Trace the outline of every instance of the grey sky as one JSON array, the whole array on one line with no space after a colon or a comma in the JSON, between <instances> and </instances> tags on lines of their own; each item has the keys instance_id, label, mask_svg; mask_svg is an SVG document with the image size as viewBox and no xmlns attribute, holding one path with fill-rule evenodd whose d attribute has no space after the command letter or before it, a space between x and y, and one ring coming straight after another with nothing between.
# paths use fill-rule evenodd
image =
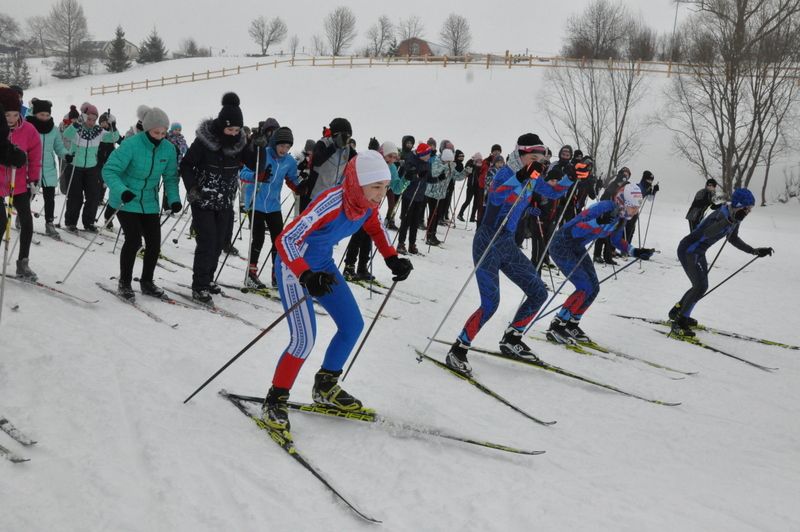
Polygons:
<instances>
[{"instance_id":1,"label":"grey sky","mask_svg":"<svg viewBox=\"0 0 800 532\"><path fill-rule=\"evenodd\" d=\"M563 23L571 13L581 10L590 0L500 0L461 2L437 2L429 0L404 0L400 2L388 2L380 0L357 0L330 2L315 0L292 0L288 2L251 0L81 0L94 38L100 40L110 39L117 24L122 25L129 40L138 44L155 26L169 49L176 49L183 38L194 37L201 45L212 46L214 55L224 48L230 53L255 52L256 48L247 34L248 23L258 15L282 17L289 27L289 35L298 34L302 46L308 47L314 33L321 34L324 15L339 5L348 5L356 14L359 34L354 44L358 49L364 45L367 30L382 13L396 20L415 14L425 21L426 38L436 42L441 24L450 12L456 11L470 19L473 35L472 50L502 52L508 49L522 53L527 49L541 55L557 53L561 45ZM673 0L622 0L649 25L661 32L671 31L675 9ZM28 2L9 2L0 9L23 23L25 18L39 14L47 14L54 0L32 0Z\"/></svg>"}]
</instances>

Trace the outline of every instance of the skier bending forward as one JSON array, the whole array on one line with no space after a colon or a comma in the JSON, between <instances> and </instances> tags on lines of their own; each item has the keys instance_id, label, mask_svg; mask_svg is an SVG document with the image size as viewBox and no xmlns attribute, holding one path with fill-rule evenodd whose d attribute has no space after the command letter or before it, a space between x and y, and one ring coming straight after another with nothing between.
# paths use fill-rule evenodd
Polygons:
<instances>
[{"instance_id":1,"label":"skier bending forward","mask_svg":"<svg viewBox=\"0 0 800 532\"><path fill-rule=\"evenodd\" d=\"M311 297L315 298L331 316L338 328L327 348L321 368L316 374L312 394L314 402L348 411L362 410L362 403L337 385L342 369L363 328L363 321L357 304L344 278L337 268L332 256L334 245L355 233L362 226L375 243L396 281L406 280L413 267L408 259L398 257L381 223L377 210L386 193L391 177L386 162L377 151L366 151L351 159L345 168L343 185L330 189L316 198L305 211L283 230L276 241L278 255L275 266L277 280L283 307L287 310L305 296L306 300L287 316L291 337L289 345L280 358L262 410L262 419L271 428L282 431L290 431L287 406L290 390L302 365L312 350L316 334L316 321Z\"/></svg>"}]
</instances>

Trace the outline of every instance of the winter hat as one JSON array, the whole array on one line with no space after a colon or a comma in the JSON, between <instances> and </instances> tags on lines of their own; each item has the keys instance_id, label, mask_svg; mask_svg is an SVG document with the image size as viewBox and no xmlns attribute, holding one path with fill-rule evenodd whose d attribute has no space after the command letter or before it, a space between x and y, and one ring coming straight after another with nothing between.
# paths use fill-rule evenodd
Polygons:
<instances>
[{"instance_id":1,"label":"winter hat","mask_svg":"<svg viewBox=\"0 0 800 532\"><path fill-rule=\"evenodd\" d=\"M465 155L461 150L456 149L455 152L455 158L457 161L462 160L464 159Z\"/></svg>"},{"instance_id":2,"label":"winter hat","mask_svg":"<svg viewBox=\"0 0 800 532\"><path fill-rule=\"evenodd\" d=\"M752 207L755 203L755 199L752 193L749 189L745 188L737 188L733 193L731 199L731 205L733 208Z\"/></svg>"},{"instance_id":3,"label":"winter hat","mask_svg":"<svg viewBox=\"0 0 800 532\"><path fill-rule=\"evenodd\" d=\"M281 127L278 121L274 117L269 117L264 121L260 123L260 131L265 132L272 130L272 131L276 130Z\"/></svg>"},{"instance_id":4,"label":"winter hat","mask_svg":"<svg viewBox=\"0 0 800 532\"><path fill-rule=\"evenodd\" d=\"M279 144L286 144L293 145L294 141L293 134L290 128L286 127L279 127L273 134L271 139L272 143L276 146Z\"/></svg>"},{"instance_id":5,"label":"winter hat","mask_svg":"<svg viewBox=\"0 0 800 532\"><path fill-rule=\"evenodd\" d=\"M712 186L717 187L718 185L717 181L715 179L711 178L706 181L706 186Z\"/></svg>"},{"instance_id":6,"label":"winter hat","mask_svg":"<svg viewBox=\"0 0 800 532\"><path fill-rule=\"evenodd\" d=\"M429 145L425 143L420 143L417 147L415 151L416 155L419 157L423 157L431 154L432 151L430 145Z\"/></svg>"},{"instance_id":7,"label":"winter hat","mask_svg":"<svg viewBox=\"0 0 800 532\"><path fill-rule=\"evenodd\" d=\"M170 122L165 112L160 109L155 107L151 108L141 104L137 109L137 118L141 121L143 130L148 131L158 128L168 129Z\"/></svg>"},{"instance_id":8,"label":"winter hat","mask_svg":"<svg viewBox=\"0 0 800 532\"><path fill-rule=\"evenodd\" d=\"M392 153L396 154L398 153L398 149L397 145L390 141L385 141L381 146L379 151L384 156Z\"/></svg>"},{"instance_id":9,"label":"winter hat","mask_svg":"<svg viewBox=\"0 0 800 532\"><path fill-rule=\"evenodd\" d=\"M34 115L41 112L45 112L52 113L52 102L45 100L34 99L32 101L32 106L31 113Z\"/></svg>"},{"instance_id":10,"label":"winter hat","mask_svg":"<svg viewBox=\"0 0 800 532\"><path fill-rule=\"evenodd\" d=\"M83 115L93 115L99 118L99 112L95 106L88 102L85 102L81 105L80 110Z\"/></svg>"},{"instance_id":11,"label":"winter hat","mask_svg":"<svg viewBox=\"0 0 800 532\"><path fill-rule=\"evenodd\" d=\"M312 153L317 142L312 139L307 139L305 143L304 150L302 150L306 153Z\"/></svg>"},{"instance_id":12,"label":"winter hat","mask_svg":"<svg viewBox=\"0 0 800 532\"><path fill-rule=\"evenodd\" d=\"M453 150L454 146L452 142L448 140L444 139L446 140L442 140L439 144L439 151L441 152L445 149L449 149Z\"/></svg>"},{"instance_id":13,"label":"winter hat","mask_svg":"<svg viewBox=\"0 0 800 532\"><path fill-rule=\"evenodd\" d=\"M531 133L526 133L518 137L516 148L521 156L527 153L536 153L545 154L547 150L538 135Z\"/></svg>"},{"instance_id":14,"label":"winter hat","mask_svg":"<svg viewBox=\"0 0 800 532\"><path fill-rule=\"evenodd\" d=\"M573 153L573 157L577 160L578 160L582 159L584 154L583 154L582 150L578 149L575 149Z\"/></svg>"},{"instance_id":15,"label":"winter hat","mask_svg":"<svg viewBox=\"0 0 800 532\"><path fill-rule=\"evenodd\" d=\"M621 198L622 202L625 207L641 207L642 199L642 193L638 184L630 183L624 186L621 192Z\"/></svg>"},{"instance_id":16,"label":"winter hat","mask_svg":"<svg viewBox=\"0 0 800 532\"><path fill-rule=\"evenodd\" d=\"M498 144L494 144L491 148L490 152L498 151L502 152L502 147Z\"/></svg>"},{"instance_id":17,"label":"winter hat","mask_svg":"<svg viewBox=\"0 0 800 532\"><path fill-rule=\"evenodd\" d=\"M0 88L0 105L8 111L19 111L21 106L18 94L14 90L10 88Z\"/></svg>"},{"instance_id":18,"label":"winter hat","mask_svg":"<svg viewBox=\"0 0 800 532\"><path fill-rule=\"evenodd\" d=\"M103 123L101 122L106 122L110 121L110 122L115 124L116 122L116 117L115 117L107 112L105 112L99 116L98 122Z\"/></svg>"},{"instance_id":19,"label":"winter hat","mask_svg":"<svg viewBox=\"0 0 800 532\"><path fill-rule=\"evenodd\" d=\"M573 148L569 145L565 145L560 148L559 153L559 158L561 158L561 153L565 150L569 152L568 160L569 158L570 160L573 156Z\"/></svg>"},{"instance_id":20,"label":"winter hat","mask_svg":"<svg viewBox=\"0 0 800 532\"><path fill-rule=\"evenodd\" d=\"M654 178L654 176L651 171L647 170L643 171L642 180L653 180Z\"/></svg>"},{"instance_id":21,"label":"winter hat","mask_svg":"<svg viewBox=\"0 0 800 532\"><path fill-rule=\"evenodd\" d=\"M244 125L242 112L240 108L240 100L237 94L232 92L224 93L221 101L222 107L216 119L217 125L220 131L225 128L230 127L241 127Z\"/></svg>"},{"instance_id":22,"label":"winter hat","mask_svg":"<svg viewBox=\"0 0 800 532\"><path fill-rule=\"evenodd\" d=\"M441 153L441 161L444 162L454 162L455 158L455 156L453 150L448 148L445 148Z\"/></svg>"},{"instance_id":23,"label":"winter hat","mask_svg":"<svg viewBox=\"0 0 800 532\"><path fill-rule=\"evenodd\" d=\"M70 110L67 115L68 120L76 119L80 117L80 113L78 111L76 106L74 105L70 105Z\"/></svg>"},{"instance_id":24,"label":"winter hat","mask_svg":"<svg viewBox=\"0 0 800 532\"><path fill-rule=\"evenodd\" d=\"M363 186L382 181L389 181L392 177L385 161L379 153L373 150L368 150L357 155L355 159L355 168L359 185Z\"/></svg>"},{"instance_id":25,"label":"winter hat","mask_svg":"<svg viewBox=\"0 0 800 532\"><path fill-rule=\"evenodd\" d=\"M505 163L505 160L503 156L502 155L498 155L494 157L492 163L495 164L499 162L501 162Z\"/></svg>"},{"instance_id":26,"label":"winter hat","mask_svg":"<svg viewBox=\"0 0 800 532\"><path fill-rule=\"evenodd\" d=\"M8 87L18 94L20 98L24 95L24 91L23 90L20 86L16 85L10 85L12 86Z\"/></svg>"},{"instance_id":27,"label":"winter hat","mask_svg":"<svg viewBox=\"0 0 800 532\"><path fill-rule=\"evenodd\" d=\"M352 127L350 123L347 119L343 118L334 118L329 125L332 136L338 133L347 133L348 135L352 135Z\"/></svg>"},{"instance_id":28,"label":"winter hat","mask_svg":"<svg viewBox=\"0 0 800 532\"><path fill-rule=\"evenodd\" d=\"M472 157L472 160L477 163L482 161L483 159L483 157L481 153L480 152L476 152Z\"/></svg>"},{"instance_id":29,"label":"winter hat","mask_svg":"<svg viewBox=\"0 0 800 532\"><path fill-rule=\"evenodd\" d=\"M380 148L380 144L376 137L371 137L369 142L368 145L368 149L378 151Z\"/></svg>"},{"instance_id":30,"label":"winter hat","mask_svg":"<svg viewBox=\"0 0 800 532\"><path fill-rule=\"evenodd\" d=\"M175 122L170 125L169 130L170 132L175 130L177 129L181 129L182 131L182 127L181 123Z\"/></svg>"}]
</instances>

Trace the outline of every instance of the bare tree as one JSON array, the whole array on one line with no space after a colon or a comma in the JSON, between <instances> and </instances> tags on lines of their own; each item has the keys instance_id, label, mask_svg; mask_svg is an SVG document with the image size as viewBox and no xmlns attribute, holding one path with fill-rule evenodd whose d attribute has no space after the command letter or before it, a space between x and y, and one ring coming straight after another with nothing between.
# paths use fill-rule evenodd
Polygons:
<instances>
[{"instance_id":1,"label":"bare tree","mask_svg":"<svg viewBox=\"0 0 800 532\"><path fill-rule=\"evenodd\" d=\"M472 38L469 24L466 18L452 12L445 21L440 32L440 36L444 45L446 46L450 55L457 57L464 56L469 50Z\"/></svg>"},{"instance_id":2,"label":"bare tree","mask_svg":"<svg viewBox=\"0 0 800 532\"><path fill-rule=\"evenodd\" d=\"M357 34L355 29L356 21L355 15L351 9L345 6L340 6L332 12L328 14L324 22L324 28L328 43L330 47L331 55L336 56L341 55L350 45Z\"/></svg>"},{"instance_id":3,"label":"bare tree","mask_svg":"<svg viewBox=\"0 0 800 532\"><path fill-rule=\"evenodd\" d=\"M0 34L6 43L11 43L16 42L21 36L20 26L14 18L4 13L0 13Z\"/></svg>"},{"instance_id":4,"label":"bare tree","mask_svg":"<svg viewBox=\"0 0 800 532\"><path fill-rule=\"evenodd\" d=\"M288 28L281 18L277 17L268 20L264 16L260 16L251 22L248 32L249 36L261 47L261 55L266 55L270 45L278 43L285 39L288 32Z\"/></svg>"},{"instance_id":5,"label":"bare tree","mask_svg":"<svg viewBox=\"0 0 800 532\"><path fill-rule=\"evenodd\" d=\"M86 20L82 7L77 0L59 0L52 7L48 19L48 35L53 42L57 50L63 54L62 69L67 76L79 75L79 66L83 61L85 55L83 44L90 37Z\"/></svg>"},{"instance_id":6,"label":"bare tree","mask_svg":"<svg viewBox=\"0 0 800 532\"><path fill-rule=\"evenodd\" d=\"M384 56L393 38L395 30L391 20L384 15L379 18L377 23L370 27L367 34L368 42L367 51L369 55L376 57Z\"/></svg>"},{"instance_id":7,"label":"bare tree","mask_svg":"<svg viewBox=\"0 0 800 532\"><path fill-rule=\"evenodd\" d=\"M628 36L626 55L629 59L645 61L651 61L655 59L657 52L657 39L656 32L639 21L633 24L629 31Z\"/></svg>"},{"instance_id":8,"label":"bare tree","mask_svg":"<svg viewBox=\"0 0 800 532\"><path fill-rule=\"evenodd\" d=\"M405 19L402 19L398 24L397 28L398 38L402 41L412 38L423 38L424 32L424 26L421 19L417 16L412 15Z\"/></svg>"},{"instance_id":9,"label":"bare tree","mask_svg":"<svg viewBox=\"0 0 800 532\"><path fill-rule=\"evenodd\" d=\"M28 18L26 22L27 29L32 41L35 40L43 58L47 55L46 42L45 44L48 28L48 22L45 16L38 15Z\"/></svg>"},{"instance_id":10,"label":"bare tree","mask_svg":"<svg viewBox=\"0 0 800 532\"><path fill-rule=\"evenodd\" d=\"M312 38L312 48L316 56L323 56L328 55L327 45L325 39L319 35L314 35Z\"/></svg>"},{"instance_id":11,"label":"bare tree","mask_svg":"<svg viewBox=\"0 0 800 532\"><path fill-rule=\"evenodd\" d=\"M749 185L757 168L764 164L771 166L781 136L791 121L786 119L797 100L795 67L800 57L800 28L796 21L800 11L800 0L690 0L696 11L685 25L684 34L690 67L674 80L667 93L668 105L664 112L666 125L673 133L673 140L676 151L695 166L704 178L713 177L722 182L724 192L729 195L735 188Z\"/></svg>"},{"instance_id":12,"label":"bare tree","mask_svg":"<svg viewBox=\"0 0 800 532\"><path fill-rule=\"evenodd\" d=\"M300 44L300 40L298 36L295 34L290 38L289 43L289 48L290 54L293 58L295 56Z\"/></svg>"},{"instance_id":13,"label":"bare tree","mask_svg":"<svg viewBox=\"0 0 800 532\"><path fill-rule=\"evenodd\" d=\"M623 45L627 39L630 22L630 16L624 5L618 1L613 3L609 0L594 0L582 13L571 16L567 22L567 41L561 53L566 57L597 59L620 58L623 53Z\"/></svg>"}]
</instances>

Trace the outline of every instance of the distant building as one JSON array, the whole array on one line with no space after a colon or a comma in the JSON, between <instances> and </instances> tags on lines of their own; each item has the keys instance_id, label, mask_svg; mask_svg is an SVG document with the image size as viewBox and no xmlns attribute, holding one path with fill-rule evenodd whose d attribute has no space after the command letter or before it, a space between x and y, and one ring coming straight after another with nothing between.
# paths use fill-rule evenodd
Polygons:
<instances>
[{"instance_id":1,"label":"distant building","mask_svg":"<svg viewBox=\"0 0 800 532\"><path fill-rule=\"evenodd\" d=\"M86 41L85 45L91 56L101 59L105 59L111 52L113 45L113 41ZM137 60L139 56L139 47L127 40L125 40L125 46L126 54L129 60Z\"/></svg>"},{"instance_id":2,"label":"distant building","mask_svg":"<svg viewBox=\"0 0 800 532\"><path fill-rule=\"evenodd\" d=\"M418 38L414 37L403 41L398 45L397 52L398 56L410 56L414 57L435 56L443 56L447 54L447 49L445 46Z\"/></svg>"}]
</instances>

